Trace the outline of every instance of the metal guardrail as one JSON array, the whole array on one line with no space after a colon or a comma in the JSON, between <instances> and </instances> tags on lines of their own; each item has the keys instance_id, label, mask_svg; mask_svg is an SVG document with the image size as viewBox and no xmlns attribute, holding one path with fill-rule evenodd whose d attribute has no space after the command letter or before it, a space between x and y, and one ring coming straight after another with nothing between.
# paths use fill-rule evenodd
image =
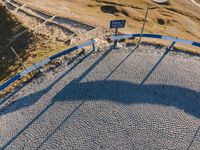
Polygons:
<instances>
[{"instance_id":1,"label":"metal guardrail","mask_svg":"<svg viewBox=\"0 0 200 150\"><path fill-rule=\"evenodd\" d=\"M168 36L159 35L155 34L126 34L124 35L112 36L111 38L113 41L122 39L133 38L140 37L142 35L142 37L153 38L168 40L178 43L188 44L191 45L195 46L200 47L200 43L198 42L188 40L180 39L174 37Z\"/></svg>"},{"instance_id":2,"label":"metal guardrail","mask_svg":"<svg viewBox=\"0 0 200 150\"><path fill-rule=\"evenodd\" d=\"M95 45L95 40L90 40L85 43L68 49L54 55L48 58L47 59L35 64L27 69L25 70L13 77L8 80L1 85L0 86L0 91L4 90L7 87L14 82L18 80L27 74L39 68L44 65L49 63L51 61L59 57L70 53L74 51L90 45L93 45L93 49L95 49L94 43ZM180 39L174 37L168 36L159 35L155 34L124 34L126 35L121 35L113 36L110 38L114 41L122 39L133 38L140 37L155 38L160 39L173 41L175 43L180 43L192 45L198 47L200 47L200 43L198 42L188 40Z\"/></svg>"},{"instance_id":3,"label":"metal guardrail","mask_svg":"<svg viewBox=\"0 0 200 150\"><path fill-rule=\"evenodd\" d=\"M95 42L96 41L92 39L92 40L85 42L87 43L81 44L79 45L68 49L54 55L38 63L37 63L30 67L13 77L8 80L1 85L0 86L0 91L4 90L7 87L14 82L18 80L27 74L39 68L53 60L64 55L66 55L72 52L87 46L91 45L93 46L93 50L95 50L95 45L94 47Z\"/></svg>"}]
</instances>

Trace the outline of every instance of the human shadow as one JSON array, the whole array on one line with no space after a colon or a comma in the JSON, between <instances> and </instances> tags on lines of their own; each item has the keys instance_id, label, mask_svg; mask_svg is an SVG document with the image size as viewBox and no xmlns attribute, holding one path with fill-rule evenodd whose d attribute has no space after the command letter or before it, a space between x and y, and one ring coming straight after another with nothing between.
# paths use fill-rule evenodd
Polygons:
<instances>
[{"instance_id":1,"label":"human shadow","mask_svg":"<svg viewBox=\"0 0 200 150\"><path fill-rule=\"evenodd\" d=\"M129 104L144 103L160 105L165 106L172 106L177 108L195 117L200 118L200 92L193 90L177 86L164 85L154 84L142 85L124 81L112 80L106 80L90 82L80 83L74 80L57 94L54 98L58 101L71 101L76 99L81 101L86 100L108 100L124 104Z\"/></svg>"},{"instance_id":2,"label":"human shadow","mask_svg":"<svg viewBox=\"0 0 200 150\"><path fill-rule=\"evenodd\" d=\"M131 82L112 80L109 81L105 80L89 82L84 82L80 83L80 81L86 77L110 52L111 51L107 51L93 64L78 78L72 81L64 88L54 97L52 98L52 102L43 110L29 123L20 131L4 145L4 149L11 143L32 124L41 116L51 107L53 106L55 102L60 101L66 102L75 100L75 99L80 101L80 103L69 116L67 116L63 123L59 124L61 125L67 120L68 120L73 113L83 105L85 101L94 101L98 100L105 101L111 101L127 105L132 104L140 104L144 103L151 104L166 106L172 106L182 110L191 115L198 118L200 117L199 105L198 101L200 97L200 93L194 90L183 88L178 86L160 85L153 84L149 85L137 84ZM48 92L52 85L43 91L33 93L39 96L35 96L34 104L44 93ZM161 57L156 64L150 71L148 74L148 78L152 74L152 70L154 71L155 69L161 62L168 52L166 52ZM21 99L27 101L27 98L33 98L33 95L31 95ZM55 85L64 75L54 82ZM16 110L8 111L2 113L5 114ZM19 106L17 109L23 108L25 106ZM122 64L120 62L116 69ZM130 56L128 55L122 62ZM69 69L65 75L70 71Z\"/></svg>"},{"instance_id":3,"label":"human shadow","mask_svg":"<svg viewBox=\"0 0 200 150\"><path fill-rule=\"evenodd\" d=\"M85 82L81 83L77 80L74 80L69 84L57 94L53 99L57 101L62 101L64 102L76 100L80 101L80 104L67 116L65 118L52 132L48 135L38 147L38 150L56 131L60 129L60 128L86 101L111 101L122 104L126 105L133 104L146 104L159 105L165 107L173 107L177 109L181 110L195 117L200 118L200 109L199 111L200 103L199 101L200 97L200 92L193 90L177 86L151 84L147 85L136 84L131 82L114 80L102 80L89 82ZM191 145L193 142L191 140Z\"/></svg>"},{"instance_id":4,"label":"human shadow","mask_svg":"<svg viewBox=\"0 0 200 150\"><path fill-rule=\"evenodd\" d=\"M35 93L22 98L22 99L17 100L15 106L8 109L6 108L1 109L0 111L0 115L4 115L11 112L27 107L37 102L44 94L49 92L52 87L60 80L75 68L80 63L86 58L94 52L91 52L85 57L66 72L54 82L49 86L45 89ZM51 103L48 105L35 117L23 128L5 144L2 148L5 149L27 129L40 117L51 107L52 107L57 100L55 98L57 97L53 97ZM87 76L100 62L104 60L107 55L113 50L111 49L109 49L103 53L85 72L75 81L78 82L79 82ZM123 59L123 63L137 48L137 46L134 50L130 52L130 54ZM27 102L28 100L28 105L22 105ZM73 111L74 113L78 108L78 107ZM79 107L85 102L84 100ZM73 81L68 85L72 85ZM121 66L121 63L120 64Z\"/></svg>"}]
</instances>

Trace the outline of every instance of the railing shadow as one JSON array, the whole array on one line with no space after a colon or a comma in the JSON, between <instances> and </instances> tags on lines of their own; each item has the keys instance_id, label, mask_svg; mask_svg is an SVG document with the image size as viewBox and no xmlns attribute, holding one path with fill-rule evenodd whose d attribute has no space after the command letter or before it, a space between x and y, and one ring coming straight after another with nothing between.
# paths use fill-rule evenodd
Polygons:
<instances>
[{"instance_id":1,"label":"railing shadow","mask_svg":"<svg viewBox=\"0 0 200 150\"><path fill-rule=\"evenodd\" d=\"M136 46L131 52L131 53L130 53L117 65L113 70L104 80L106 80L119 68L131 55L131 54L136 51L139 47L140 46Z\"/></svg>"},{"instance_id":2,"label":"railing shadow","mask_svg":"<svg viewBox=\"0 0 200 150\"><path fill-rule=\"evenodd\" d=\"M174 41L166 50L162 56L153 67L146 76L140 84L141 85L143 85L148 79L155 70L163 60L166 56L171 50L176 43Z\"/></svg>"},{"instance_id":3,"label":"railing shadow","mask_svg":"<svg viewBox=\"0 0 200 150\"><path fill-rule=\"evenodd\" d=\"M29 106L35 103L41 98L44 93L48 93L53 86L60 80L65 76L68 74L75 68L85 59L93 53L93 51L92 51L89 53L77 63L72 67L68 70L60 77L49 86L45 89L36 93L33 94L35 95L30 95L23 98L17 101L14 108L12 109L8 109L4 108L0 110L0 115L4 115L13 111L15 111L23 108L25 106L20 104L22 104L28 100L30 100L29 102ZM31 122L30 122L22 129L13 137L1 148L4 149L5 149L15 140L27 129L41 116L51 107L53 106L56 101L55 97L54 99L53 97L51 103L42 110L37 116L33 118ZM96 67L111 51L111 49L109 49L92 65L81 75L77 81L80 81ZM34 100L33 98L34 96ZM27 108L27 105L26 106Z\"/></svg>"},{"instance_id":4,"label":"railing shadow","mask_svg":"<svg viewBox=\"0 0 200 150\"><path fill-rule=\"evenodd\" d=\"M94 52L92 51L91 51L75 64L68 70L63 74L56 80L45 89L38 92L29 96L27 96L21 99L16 101L15 104L15 108L11 109L13 108L6 109L9 107L11 106L8 106L1 109L0 110L0 115L4 115L13 111L15 111L24 107L26 107L22 104L28 101L27 105L25 106L27 107L35 103L41 98L44 93L48 93L55 84L59 81L65 76L68 74L74 69L84 60ZM14 93L9 96L9 97L2 101L8 100L7 99L14 94L16 93ZM16 92L18 92L17 90ZM29 98L30 97L32 98Z\"/></svg>"}]
</instances>

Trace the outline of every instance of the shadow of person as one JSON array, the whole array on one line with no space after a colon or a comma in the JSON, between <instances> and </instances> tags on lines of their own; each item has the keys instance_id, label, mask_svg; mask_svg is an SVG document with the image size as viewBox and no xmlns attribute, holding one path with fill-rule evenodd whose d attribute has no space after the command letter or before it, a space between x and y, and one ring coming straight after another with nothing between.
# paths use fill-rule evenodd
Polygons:
<instances>
[{"instance_id":1,"label":"shadow of person","mask_svg":"<svg viewBox=\"0 0 200 150\"><path fill-rule=\"evenodd\" d=\"M150 104L164 106L174 107L191 115L197 118L200 118L200 100L199 102L200 97L200 93L194 90L183 88L178 86L162 85L152 84L146 85L136 84L131 82L114 80L104 80L88 82L80 82L77 79L72 81L57 94L53 99L51 103L36 117L19 132L5 144L3 148L5 148L11 144L17 137L27 129L28 129L31 124L45 113L49 108L53 106L55 102L61 101L63 102L76 101L80 101L80 104L73 110L71 114L64 119L63 123L67 121L73 114L76 111L87 101L110 101L126 105L135 104ZM56 130L46 138L48 139ZM32 96L31 96L25 98L25 100L30 97L31 100ZM39 92L38 95L42 94L42 92Z\"/></svg>"},{"instance_id":2,"label":"shadow of person","mask_svg":"<svg viewBox=\"0 0 200 150\"><path fill-rule=\"evenodd\" d=\"M106 100L113 101L119 103L126 104L124 105L133 104L143 103L152 104L166 106L171 106L177 108L186 112L195 117L200 118L200 93L196 91L190 89L184 88L178 86L160 85L155 84L143 85L133 83L124 81L111 80L107 81L106 80L100 81L89 82L79 83L75 80L67 86L57 94L54 98L57 101L66 101L81 100L79 101L90 100L92 101L97 100Z\"/></svg>"}]
</instances>

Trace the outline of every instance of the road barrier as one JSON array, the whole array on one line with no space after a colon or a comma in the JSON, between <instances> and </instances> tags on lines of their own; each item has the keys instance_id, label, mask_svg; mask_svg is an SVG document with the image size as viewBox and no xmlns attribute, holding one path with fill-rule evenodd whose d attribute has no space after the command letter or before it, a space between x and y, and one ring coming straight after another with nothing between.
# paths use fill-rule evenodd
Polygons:
<instances>
[{"instance_id":1,"label":"road barrier","mask_svg":"<svg viewBox=\"0 0 200 150\"><path fill-rule=\"evenodd\" d=\"M0 86L0 91L4 90L7 87L14 82L18 80L27 74L37 69L38 69L44 65L47 64L53 60L64 55L66 55L72 52L85 47L91 45L93 46L93 50L95 50L95 45L94 47L95 41L94 39L91 40L86 42L86 43L70 48L54 55L48 58L47 59L35 64L34 65L30 67L13 77L8 80L1 85Z\"/></svg>"},{"instance_id":2,"label":"road barrier","mask_svg":"<svg viewBox=\"0 0 200 150\"><path fill-rule=\"evenodd\" d=\"M191 41L182 39L174 38L176 37L166 36L154 34L126 34L124 35L112 36L111 38L113 41L118 40L132 38L140 37L143 36L141 37L154 38L168 40L178 43L188 44L191 45L195 46L200 47L200 43L198 42Z\"/></svg>"},{"instance_id":3,"label":"road barrier","mask_svg":"<svg viewBox=\"0 0 200 150\"><path fill-rule=\"evenodd\" d=\"M0 91L4 90L7 87L14 82L18 80L27 74L37 69L38 69L44 65L49 63L51 61L61 56L66 55L72 52L87 46L92 45L94 51L95 49L94 43L95 45L95 40L91 39L93 40L88 41L85 43L68 49L54 55L48 58L47 59L35 64L32 66L25 70L13 77L8 80L1 85L0 86ZM130 38L143 37L151 38L155 38L160 39L173 41L174 45L176 43L180 43L187 44L195 46L200 47L200 43L188 40L180 39L174 37L168 36L159 35L155 34L124 34L126 35L122 35L112 36L111 38L113 41Z\"/></svg>"}]
</instances>

